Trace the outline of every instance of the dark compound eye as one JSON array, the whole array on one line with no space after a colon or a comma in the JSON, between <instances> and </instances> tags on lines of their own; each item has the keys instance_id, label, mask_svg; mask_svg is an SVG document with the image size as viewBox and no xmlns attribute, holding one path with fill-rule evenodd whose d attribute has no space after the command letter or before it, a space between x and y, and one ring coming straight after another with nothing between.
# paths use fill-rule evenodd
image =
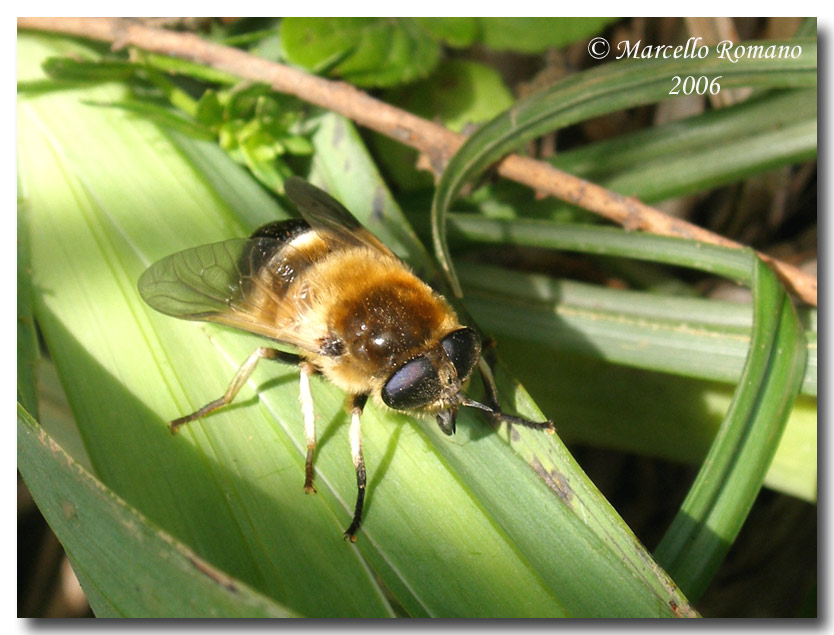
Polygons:
<instances>
[{"instance_id":1,"label":"dark compound eye","mask_svg":"<svg viewBox=\"0 0 834 635\"><path fill-rule=\"evenodd\" d=\"M469 376L478 360L480 355L481 345L479 336L473 329L465 327L451 333L444 337L441 343L443 348L455 367L458 377L462 380Z\"/></svg>"},{"instance_id":2,"label":"dark compound eye","mask_svg":"<svg viewBox=\"0 0 834 635\"><path fill-rule=\"evenodd\" d=\"M430 404L437 399L441 390L440 381L437 372L429 360L423 356L419 356L402 365L389 379L383 388L381 394L383 402L393 409L402 410L417 408Z\"/></svg>"}]
</instances>

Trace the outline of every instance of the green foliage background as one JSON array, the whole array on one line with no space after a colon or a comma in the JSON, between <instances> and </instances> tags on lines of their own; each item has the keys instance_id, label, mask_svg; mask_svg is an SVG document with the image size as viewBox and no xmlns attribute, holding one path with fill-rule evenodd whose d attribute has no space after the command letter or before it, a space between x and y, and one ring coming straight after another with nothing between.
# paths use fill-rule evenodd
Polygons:
<instances>
[{"instance_id":1,"label":"green foliage background","mask_svg":"<svg viewBox=\"0 0 834 635\"><path fill-rule=\"evenodd\" d=\"M498 381L507 407L532 417L551 416L563 439L692 462L711 456L656 554L667 576L578 466L560 440L525 430L491 430L475 415L464 415L451 441L426 423L369 408L362 424L370 482L367 521L355 547L340 541L354 496L341 393L321 381L313 385L320 430L319 496L302 495L304 444L293 369L260 367L236 404L170 438L164 422L222 393L232 373L259 340L214 326L182 323L151 312L138 297L134 281L151 261L179 249L246 234L259 224L288 215L279 195L284 176L301 172L330 191L425 278L441 281L417 235L429 242L428 180L413 168L414 155L386 140L370 138L377 162L351 124L332 114L309 112L298 101L185 64L140 54L130 63L71 40L21 33L18 38L18 404L18 468L62 542L97 616L668 616L696 614L688 601L700 597L738 533L762 483L810 502L816 499L816 318L813 309L796 312L771 274L751 255L593 226L586 213L500 183L481 187L447 213L457 190L501 154L534 136L604 113L664 97L640 78L667 78L677 67L640 64L581 72L526 100L516 101L498 74L480 61L444 59L451 52L482 47L532 54L598 34L612 20L436 19L287 19L258 31L243 23L208 34L367 87L383 87L382 97L458 129L490 119L455 158L441 181L434 203L460 274L466 312L498 339L500 356L531 392L536 402L501 368ZM558 154L557 166L651 202L703 191L774 169L815 159L816 152L815 40L807 39L802 61L737 70L727 66L691 67L687 72L735 73L729 85L756 85L760 93L734 106ZM694 298L691 286L643 264L643 289L625 292L498 267L477 257L479 243L557 249L674 264L728 277L753 288L750 305ZM44 373L54 362L70 411L43 409ZM170 71L212 84L208 91L177 79ZM400 188L395 201L376 165ZM700 540L698 551L679 547Z\"/></svg>"}]
</instances>

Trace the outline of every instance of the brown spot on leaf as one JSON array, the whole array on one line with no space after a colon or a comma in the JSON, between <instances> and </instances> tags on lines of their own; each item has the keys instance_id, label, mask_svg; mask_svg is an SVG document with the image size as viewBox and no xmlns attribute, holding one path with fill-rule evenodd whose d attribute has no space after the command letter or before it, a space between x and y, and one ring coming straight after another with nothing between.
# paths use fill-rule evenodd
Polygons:
<instances>
[{"instance_id":1,"label":"brown spot on leaf","mask_svg":"<svg viewBox=\"0 0 834 635\"><path fill-rule=\"evenodd\" d=\"M558 471L548 472L541 463L537 457L534 457L531 462L531 466L542 479L559 497L564 503L570 505L575 494L568 484L566 480Z\"/></svg>"},{"instance_id":2,"label":"brown spot on leaf","mask_svg":"<svg viewBox=\"0 0 834 635\"><path fill-rule=\"evenodd\" d=\"M68 501L64 501L62 504L62 512L66 520L74 520L77 516L77 508L72 503Z\"/></svg>"},{"instance_id":3,"label":"brown spot on leaf","mask_svg":"<svg viewBox=\"0 0 834 635\"><path fill-rule=\"evenodd\" d=\"M188 558L191 563L197 570L230 591L237 592L237 588L233 580L228 576L212 566L194 556L189 555Z\"/></svg>"}]
</instances>

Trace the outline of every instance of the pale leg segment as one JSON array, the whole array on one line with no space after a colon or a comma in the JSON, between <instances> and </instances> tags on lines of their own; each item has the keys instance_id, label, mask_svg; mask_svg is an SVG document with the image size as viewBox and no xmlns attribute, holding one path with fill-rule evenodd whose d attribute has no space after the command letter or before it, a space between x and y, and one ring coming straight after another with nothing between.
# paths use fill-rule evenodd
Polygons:
<instances>
[{"instance_id":1,"label":"pale leg segment","mask_svg":"<svg viewBox=\"0 0 834 635\"><path fill-rule=\"evenodd\" d=\"M366 473L362 451L361 432L361 415L368 395L358 395L353 397L352 404L350 411L351 417L349 436L351 452L356 474L357 484L357 496L354 514L351 524L344 533L345 539L355 542L357 532L361 524L366 484Z\"/></svg>"},{"instance_id":2,"label":"pale leg segment","mask_svg":"<svg viewBox=\"0 0 834 635\"><path fill-rule=\"evenodd\" d=\"M315 417L313 400L310 388L310 376L316 372L314 367L310 363L303 362L299 365L301 370L299 386L300 390L299 397L304 423L307 450L305 466L305 479L304 489L307 494L317 493L313 483L314 478L313 459L316 442Z\"/></svg>"},{"instance_id":3,"label":"pale leg segment","mask_svg":"<svg viewBox=\"0 0 834 635\"><path fill-rule=\"evenodd\" d=\"M184 424L203 417L220 408L231 403L239 391L249 378L257 365L261 358L276 360L296 365L301 361L299 356L267 347L260 347L251 354L244 362L234 376L224 395L218 399L207 404L193 413L171 421L169 425L172 434L176 434L178 427Z\"/></svg>"}]
</instances>

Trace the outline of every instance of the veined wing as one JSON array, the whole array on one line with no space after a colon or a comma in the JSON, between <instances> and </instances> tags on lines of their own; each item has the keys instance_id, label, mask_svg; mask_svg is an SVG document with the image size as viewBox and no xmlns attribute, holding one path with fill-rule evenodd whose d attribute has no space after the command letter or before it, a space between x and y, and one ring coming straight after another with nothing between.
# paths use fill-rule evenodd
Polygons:
<instances>
[{"instance_id":1,"label":"veined wing","mask_svg":"<svg viewBox=\"0 0 834 635\"><path fill-rule=\"evenodd\" d=\"M367 229L337 200L319 188L298 177L290 176L284 183L285 191L290 200L295 204L302 216L315 231L332 243L342 246L366 246L393 257L392 252L375 236Z\"/></svg>"},{"instance_id":2,"label":"veined wing","mask_svg":"<svg viewBox=\"0 0 834 635\"><path fill-rule=\"evenodd\" d=\"M272 238L247 239L235 239L204 245L176 253L157 261L143 273L138 282L139 293L151 307L165 314L182 319L208 321L234 327L313 351L317 349L315 340L320 334L299 328L296 309L285 295L296 273L284 257L292 247ZM298 253L293 251L297 262Z\"/></svg>"}]
</instances>

